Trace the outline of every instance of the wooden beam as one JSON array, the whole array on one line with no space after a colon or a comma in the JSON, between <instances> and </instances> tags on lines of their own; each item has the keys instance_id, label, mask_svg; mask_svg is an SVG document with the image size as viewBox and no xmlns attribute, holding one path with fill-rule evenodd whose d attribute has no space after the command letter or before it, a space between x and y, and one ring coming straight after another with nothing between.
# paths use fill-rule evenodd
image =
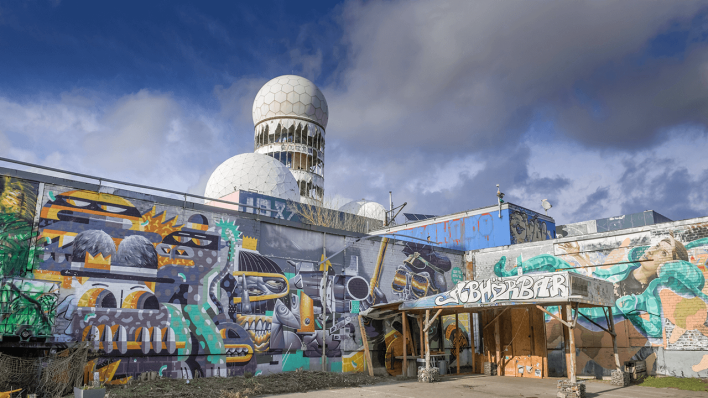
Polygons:
<instances>
[{"instance_id":1,"label":"wooden beam","mask_svg":"<svg viewBox=\"0 0 708 398\"><path fill-rule=\"evenodd\" d=\"M501 376L502 370L501 347L500 335L499 318L504 312L506 309L498 315L493 320L495 327L494 335L495 339L496 357L495 357L497 365L497 373L496 371L497 376ZM495 309L495 314L497 311Z\"/></svg>"},{"instance_id":2,"label":"wooden beam","mask_svg":"<svg viewBox=\"0 0 708 398\"><path fill-rule=\"evenodd\" d=\"M418 318L419 331L420 339L420 356L421 360L424 356L425 348L424 340L423 325L423 320L422 315L419 315Z\"/></svg>"},{"instance_id":3,"label":"wooden beam","mask_svg":"<svg viewBox=\"0 0 708 398\"><path fill-rule=\"evenodd\" d=\"M455 346L456 353L457 371L458 376L460 373L460 360L459 341L460 337L459 324L459 315L457 311L455 314L455 325L456 323L455 336L453 340Z\"/></svg>"},{"instance_id":4,"label":"wooden beam","mask_svg":"<svg viewBox=\"0 0 708 398\"><path fill-rule=\"evenodd\" d=\"M612 312L612 308L608 307L609 312L608 317L608 326L612 334L613 349L615 361L618 370L622 370L618 352L615 327Z\"/></svg>"},{"instance_id":5,"label":"wooden beam","mask_svg":"<svg viewBox=\"0 0 708 398\"><path fill-rule=\"evenodd\" d=\"M553 318L557 320L567 327L572 329L573 327L571 324L560 318L556 315L550 312L543 307L539 305L536 305L536 307ZM560 309L563 306L559 306Z\"/></svg>"},{"instance_id":6,"label":"wooden beam","mask_svg":"<svg viewBox=\"0 0 708 398\"><path fill-rule=\"evenodd\" d=\"M373 365L371 361L371 357L368 344L368 341L364 325L363 316L359 314L359 325L365 352L365 356L366 366L368 367L368 371L369 375L373 377L374 375L373 369Z\"/></svg>"},{"instance_id":7,"label":"wooden beam","mask_svg":"<svg viewBox=\"0 0 708 398\"><path fill-rule=\"evenodd\" d=\"M426 370L430 370L430 352L429 337L429 333L426 329L425 334L425 354ZM428 323L430 315L430 310L426 310L426 319L425 317L426 324Z\"/></svg>"},{"instance_id":8,"label":"wooden beam","mask_svg":"<svg viewBox=\"0 0 708 398\"><path fill-rule=\"evenodd\" d=\"M577 303L572 303L572 306L575 311L575 315L573 319L572 329L573 327L574 329L577 324L577 321L579 313L578 307L578 303L576 302Z\"/></svg>"},{"instance_id":9,"label":"wooden beam","mask_svg":"<svg viewBox=\"0 0 708 398\"><path fill-rule=\"evenodd\" d=\"M425 332L427 332L437 318L441 313L443 311L442 307L441 309L439 309L429 321L427 319L429 314L429 310L426 310L426 324L423 330Z\"/></svg>"},{"instance_id":10,"label":"wooden beam","mask_svg":"<svg viewBox=\"0 0 708 398\"><path fill-rule=\"evenodd\" d=\"M407 316L405 311L403 311L402 314L403 342L403 369L402 373L404 377L408 377L407 370L408 370L407 343L408 332L407 323Z\"/></svg>"},{"instance_id":11,"label":"wooden beam","mask_svg":"<svg viewBox=\"0 0 708 398\"><path fill-rule=\"evenodd\" d=\"M577 383L576 374L576 350L574 334L574 330L571 328L569 328L569 338L570 360L570 371L569 378L571 383ZM569 303L566 307L567 314L565 318L570 319L572 316L572 307Z\"/></svg>"},{"instance_id":12,"label":"wooden beam","mask_svg":"<svg viewBox=\"0 0 708 398\"><path fill-rule=\"evenodd\" d=\"M611 335L616 336L616 334L595 322L594 321L578 311L578 313L588 321L592 323L594 325L600 328Z\"/></svg>"},{"instance_id":13,"label":"wooden beam","mask_svg":"<svg viewBox=\"0 0 708 398\"><path fill-rule=\"evenodd\" d=\"M504 310L502 310L498 315L497 313L498 310L494 309L494 314L497 314L488 324L483 328L485 328L493 324L504 312L510 308L511 307L505 307Z\"/></svg>"},{"instance_id":14,"label":"wooden beam","mask_svg":"<svg viewBox=\"0 0 708 398\"><path fill-rule=\"evenodd\" d=\"M411 353L411 356L414 358L416 355L416 351L414 342L412 337L411 330L411 326L408 320L406 315L407 331L407 336L406 340Z\"/></svg>"}]
</instances>

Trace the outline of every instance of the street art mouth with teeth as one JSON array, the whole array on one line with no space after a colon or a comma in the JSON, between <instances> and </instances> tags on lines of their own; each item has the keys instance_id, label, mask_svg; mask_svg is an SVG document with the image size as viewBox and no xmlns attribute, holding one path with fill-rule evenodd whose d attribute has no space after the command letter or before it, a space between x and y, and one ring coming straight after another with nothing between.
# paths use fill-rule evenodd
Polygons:
<instances>
[{"instance_id":1,"label":"street art mouth with teeth","mask_svg":"<svg viewBox=\"0 0 708 398\"><path fill-rule=\"evenodd\" d=\"M256 348L256 352L263 352L269 349L270 338L272 327L272 316L243 315L236 315L236 322L248 332Z\"/></svg>"}]
</instances>

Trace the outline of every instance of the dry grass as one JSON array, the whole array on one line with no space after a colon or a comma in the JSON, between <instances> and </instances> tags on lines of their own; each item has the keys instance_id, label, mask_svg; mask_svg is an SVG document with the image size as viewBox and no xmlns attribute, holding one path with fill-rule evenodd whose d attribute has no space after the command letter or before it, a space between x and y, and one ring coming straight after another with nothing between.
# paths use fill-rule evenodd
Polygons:
<instances>
[{"instance_id":1,"label":"dry grass","mask_svg":"<svg viewBox=\"0 0 708 398\"><path fill-rule=\"evenodd\" d=\"M302 222L307 224L360 233L367 233L373 230L379 229L384 225L381 221L338 211L338 204L330 200L325 200L322 206L318 206L305 203L289 203L289 210L297 214Z\"/></svg>"},{"instance_id":2,"label":"dry grass","mask_svg":"<svg viewBox=\"0 0 708 398\"><path fill-rule=\"evenodd\" d=\"M153 398L166 397L186 398L191 397L242 398L252 398L258 396L298 392L334 388L353 387L381 383L391 378L380 376L371 377L367 374L359 373L349 374L326 372L304 371L295 371L247 378L239 377L220 378L216 377L195 379L189 381L177 379L161 379L145 382L135 382L131 385L110 387L108 391L112 398L146 396Z\"/></svg>"}]
</instances>

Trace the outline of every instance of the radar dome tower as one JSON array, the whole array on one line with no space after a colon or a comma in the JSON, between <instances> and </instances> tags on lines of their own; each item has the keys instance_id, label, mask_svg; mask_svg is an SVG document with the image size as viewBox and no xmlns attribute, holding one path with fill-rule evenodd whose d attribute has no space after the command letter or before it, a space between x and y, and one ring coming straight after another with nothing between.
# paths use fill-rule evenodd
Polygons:
<instances>
[{"instance_id":1,"label":"radar dome tower","mask_svg":"<svg viewBox=\"0 0 708 398\"><path fill-rule=\"evenodd\" d=\"M328 107L324 96L314 83L303 77L291 75L284 75L270 80L259 90L254 101L252 113L255 131L254 152L275 158L289 168L297 181L301 203L321 204L324 194L324 163L325 131L328 120Z\"/></svg>"}]
</instances>

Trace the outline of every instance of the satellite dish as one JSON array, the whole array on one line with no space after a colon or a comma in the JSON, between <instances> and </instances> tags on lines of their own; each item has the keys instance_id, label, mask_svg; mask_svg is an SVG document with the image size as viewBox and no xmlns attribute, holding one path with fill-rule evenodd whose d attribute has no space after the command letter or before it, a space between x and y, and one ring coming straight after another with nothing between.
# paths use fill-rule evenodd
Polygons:
<instances>
[{"instance_id":1,"label":"satellite dish","mask_svg":"<svg viewBox=\"0 0 708 398\"><path fill-rule=\"evenodd\" d=\"M542 207L543 207L546 212L546 216L547 215L547 211L552 207L551 203L546 199L542 199L541 202Z\"/></svg>"}]
</instances>

